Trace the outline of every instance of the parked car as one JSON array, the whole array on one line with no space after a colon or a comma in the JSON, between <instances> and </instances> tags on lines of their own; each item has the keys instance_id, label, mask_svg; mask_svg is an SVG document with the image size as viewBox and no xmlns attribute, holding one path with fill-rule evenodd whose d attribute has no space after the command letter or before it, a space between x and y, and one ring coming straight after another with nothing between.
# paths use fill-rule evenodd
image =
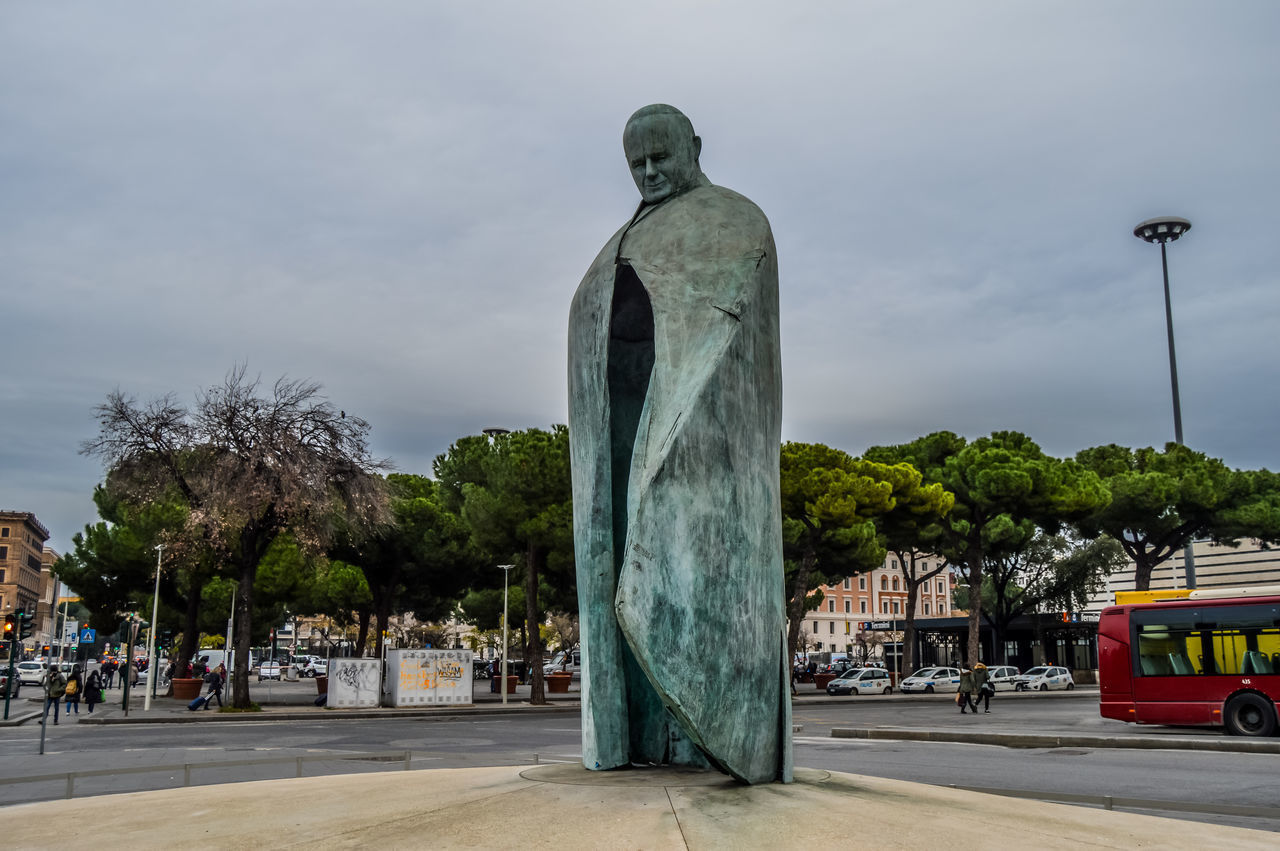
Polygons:
<instances>
[{"instance_id":1,"label":"parked car","mask_svg":"<svg viewBox=\"0 0 1280 851\"><path fill-rule=\"evenodd\" d=\"M272 661L263 662L259 669L258 676L258 682L267 679L281 680L281 667L280 662Z\"/></svg>"},{"instance_id":2,"label":"parked car","mask_svg":"<svg viewBox=\"0 0 1280 851\"><path fill-rule=\"evenodd\" d=\"M565 651L558 652L549 663L544 666L543 673L546 677L554 672L565 670L571 672L573 680L579 680L581 676L581 651L576 649L571 652L573 657L569 658Z\"/></svg>"},{"instance_id":3,"label":"parked car","mask_svg":"<svg viewBox=\"0 0 1280 851\"><path fill-rule=\"evenodd\" d=\"M313 656L301 658L295 661L299 676L304 677L311 678L328 675L327 660L322 658Z\"/></svg>"},{"instance_id":4,"label":"parked car","mask_svg":"<svg viewBox=\"0 0 1280 851\"><path fill-rule=\"evenodd\" d=\"M960 672L957 668L943 667L933 667L918 670L910 676L901 681L899 688L902 693L921 692L925 693L944 692L955 692L959 690Z\"/></svg>"},{"instance_id":5,"label":"parked car","mask_svg":"<svg viewBox=\"0 0 1280 851\"><path fill-rule=\"evenodd\" d=\"M7 694L11 697L18 697L22 682L16 671L12 681L9 679L7 665L2 669L0 669L0 698L2 698Z\"/></svg>"},{"instance_id":6,"label":"parked car","mask_svg":"<svg viewBox=\"0 0 1280 851\"><path fill-rule=\"evenodd\" d=\"M1015 690L1015 682L1020 673L1018 668L1011 666L993 666L988 669L988 679L993 685L996 691L1002 691Z\"/></svg>"},{"instance_id":7,"label":"parked car","mask_svg":"<svg viewBox=\"0 0 1280 851\"><path fill-rule=\"evenodd\" d=\"M28 685L41 685L43 681L45 673L47 667L45 663L30 661L16 663L16 674L21 684Z\"/></svg>"},{"instance_id":8,"label":"parked car","mask_svg":"<svg viewBox=\"0 0 1280 851\"><path fill-rule=\"evenodd\" d=\"M826 690L829 695L860 694L890 694L892 690L892 683L887 670L871 668L866 669L854 668L846 672L828 684Z\"/></svg>"},{"instance_id":9,"label":"parked car","mask_svg":"<svg viewBox=\"0 0 1280 851\"><path fill-rule=\"evenodd\" d=\"M1035 690L1042 691L1063 689L1070 690L1074 689L1074 682L1071 673L1065 667L1051 666L1037 666L1018 676L1015 681L1015 690L1022 691Z\"/></svg>"}]
</instances>

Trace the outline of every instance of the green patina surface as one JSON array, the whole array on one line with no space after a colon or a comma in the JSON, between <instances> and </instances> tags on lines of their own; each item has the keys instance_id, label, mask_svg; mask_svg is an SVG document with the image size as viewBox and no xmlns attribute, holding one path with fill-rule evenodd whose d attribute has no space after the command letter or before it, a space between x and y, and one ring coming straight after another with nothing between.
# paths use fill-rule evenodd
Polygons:
<instances>
[{"instance_id":1,"label":"green patina surface","mask_svg":"<svg viewBox=\"0 0 1280 851\"><path fill-rule=\"evenodd\" d=\"M573 300L569 329L570 439L573 464L575 541L583 648L584 764L606 770L635 762L716 767L747 783L790 779L790 704L786 677L778 474L781 404L776 251L766 217L743 196L710 183L699 167L700 142L683 114L657 105L635 113L624 132L624 149L643 202L632 219L609 240L585 276Z\"/></svg>"}]
</instances>

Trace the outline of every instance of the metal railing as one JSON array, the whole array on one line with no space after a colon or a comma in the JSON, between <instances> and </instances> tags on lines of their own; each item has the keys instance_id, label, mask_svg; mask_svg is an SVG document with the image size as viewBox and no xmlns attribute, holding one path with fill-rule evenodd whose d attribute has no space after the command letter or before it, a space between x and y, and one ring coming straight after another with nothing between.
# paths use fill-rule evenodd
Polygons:
<instances>
[{"instance_id":1,"label":"metal railing","mask_svg":"<svg viewBox=\"0 0 1280 851\"><path fill-rule=\"evenodd\" d=\"M189 762L172 764L72 771L17 777L0 777L0 786L6 785L64 781L65 785L64 799L74 798L76 781L82 779L130 774L169 773L183 772L183 787L191 786L193 769L208 769L288 764L295 763L295 777L304 777L303 767L306 762L324 762L354 760L371 760L403 763L402 770L411 770L412 750L350 753L346 752L233 760L219 760L193 763Z\"/></svg>"}]
</instances>

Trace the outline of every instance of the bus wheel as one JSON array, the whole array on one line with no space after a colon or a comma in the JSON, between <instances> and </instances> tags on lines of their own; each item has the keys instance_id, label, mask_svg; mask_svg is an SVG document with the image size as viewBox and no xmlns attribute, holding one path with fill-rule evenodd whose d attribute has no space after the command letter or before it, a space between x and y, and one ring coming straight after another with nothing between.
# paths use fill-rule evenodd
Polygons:
<instances>
[{"instance_id":1,"label":"bus wheel","mask_svg":"<svg viewBox=\"0 0 1280 851\"><path fill-rule=\"evenodd\" d=\"M1224 722L1227 729L1233 735L1266 737L1275 734L1277 723L1276 706L1271 702L1256 694L1246 693L1237 696L1228 702L1224 711Z\"/></svg>"}]
</instances>

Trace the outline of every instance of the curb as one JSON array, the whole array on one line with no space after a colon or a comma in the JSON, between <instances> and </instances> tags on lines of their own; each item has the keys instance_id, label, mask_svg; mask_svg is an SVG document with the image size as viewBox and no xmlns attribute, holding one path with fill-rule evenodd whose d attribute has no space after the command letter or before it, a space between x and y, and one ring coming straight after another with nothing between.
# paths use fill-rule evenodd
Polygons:
<instances>
[{"instance_id":1,"label":"curb","mask_svg":"<svg viewBox=\"0 0 1280 851\"><path fill-rule=\"evenodd\" d=\"M257 712L214 713L209 715L195 712L148 716L139 714L127 716L81 719L79 723L97 725L151 724L175 724L233 722L312 721L320 718L336 720L369 720L415 718L430 718L445 719L480 715L495 716L522 714L529 712L558 713L580 711L580 703L559 703L537 706L524 702L505 706L482 706L400 709L389 708L367 709L314 709L306 711L268 710Z\"/></svg>"},{"instance_id":2,"label":"curb","mask_svg":"<svg viewBox=\"0 0 1280 851\"><path fill-rule=\"evenodd\" d=\"M935 731L900 728L831 728L831 738L965 743L993 745L1015 748L1047 748L1072 747L1138 749L1167 749L1251 753L1280 754L1280 741L1240 739L1225 736L1215 737L1180 738L1034 734L954 731Z\"/></svg>"},{"instance_id":3,"label":"curb","mask_svg":"<svg viewBox=\"0 0 1280 851\"><path fill-rule=\"evenodd\" d=\"M954 702L955 693L914 694L903 694L896 691L889 695L855 695L839 696L829 695L824 692L811 692L792 696L792 706L846 704L851 701L898 702ZM1099 689L1086 687L1069 691L1065 690L1041 692L1035 691L1022 692L1002 691L992 698L993 701L1018 700L1099 699Z\"/></svg>"}]
</instances>

